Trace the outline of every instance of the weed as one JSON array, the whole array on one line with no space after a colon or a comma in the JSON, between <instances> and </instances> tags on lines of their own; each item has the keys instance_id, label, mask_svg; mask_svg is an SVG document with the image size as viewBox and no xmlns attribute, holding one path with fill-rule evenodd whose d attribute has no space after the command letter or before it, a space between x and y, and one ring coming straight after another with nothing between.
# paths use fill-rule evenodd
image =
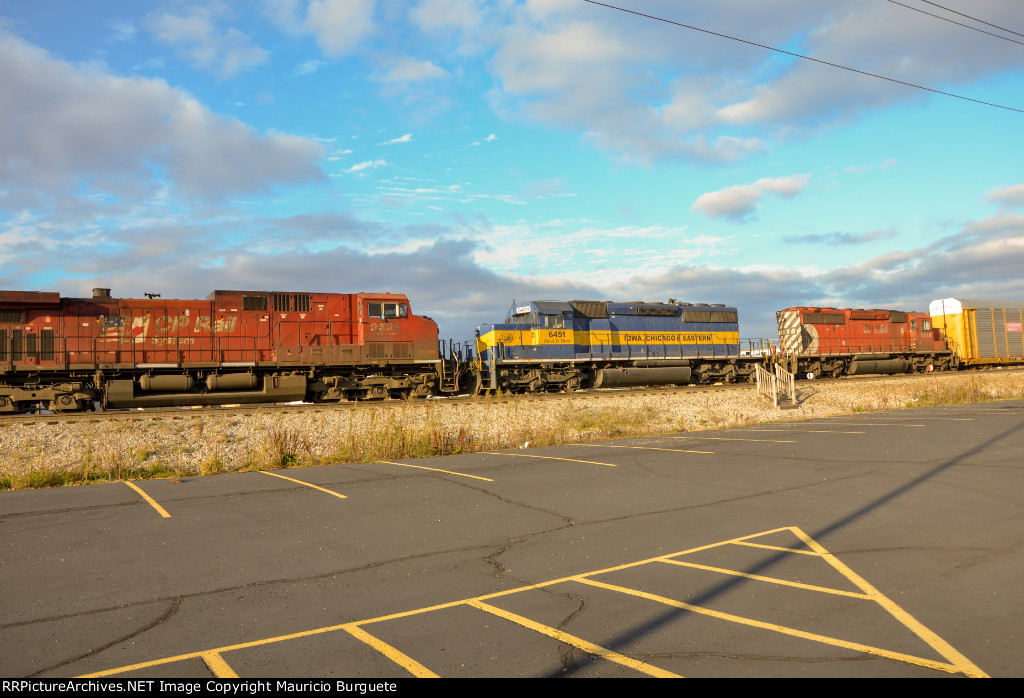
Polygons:
<instances>
[{"instance_id":1,"label":"weed","mask_svg":"<svg viewBox=\"0 0 1024 698\"><path fill-rule=\"evenodd\" d=\"M199 474L202 475L216 474L225 472L227 468L219 452L215 451L214 453L202 461L199 466Z\"/></svg>"},{"instance_id":2,"label":"weed","mask_svg":"<svg viewBox=\"0 0 1024 698\"><path fill-rule=\"evenodd\" d=\"M312 445L312 440L308 434L297 429L276 425L267 433L266 448L270 460L270 464L285 468L299 465L302 461L302 455L310 450Z\"/></svg>"}]
</instances>

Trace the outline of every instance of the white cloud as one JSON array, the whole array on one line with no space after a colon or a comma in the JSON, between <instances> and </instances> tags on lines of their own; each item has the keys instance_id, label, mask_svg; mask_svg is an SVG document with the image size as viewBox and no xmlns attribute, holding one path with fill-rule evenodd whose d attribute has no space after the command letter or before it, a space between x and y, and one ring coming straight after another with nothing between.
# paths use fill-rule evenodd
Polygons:
<instances>
[{"instance_id":1,"label":"white cloud","mask_svg":"<svg viewBox=\"0 0 1024 698\"><path fill-rule=\"evenodd\" d=\"M261 134L243 123L214 114L188 94L160 80L116 77L92 65L75 65L55 59L42 50L8 35L0 35L0 103L21 105L0 121L0 189L6 188L9 197L24 196L36 202L51 196L68 196L77 191L100 192L131 200L147 197L167 181L179 195L215 200L233 194L268 192L277 184L296 183L324 177L316 163L323 154L321 146L307 139L278 133Z\"/></svg>"},{"instance_id":2,"label":"white cloud","mask_svg":"<svg viewBox=\"0 0 1024 698\"><path fill-rule=\"evenodd\" d=\"M494 10L494 6L487 7L482 0L421 0L409 13L411 21L433 40L451 41L456 43L455 54L468 55L481 49L483 37L481 30L485 20L485 13Z\"/></svg>"},{"instance_id":3,"label":"white cloud","mask_svg":"<svg viewBox=\"0 0 1024 698\"><path fill-rule=\"evenodd\" d=\"M1024 184L1018 184L1016 185L1004 186L998 187L988 192L984 195L984 199L990 203L995 203L1004 208L1024 206Z\"/></svg>"},{"instance_id":4,"label":"white cloud","mask_svg":"<svg viewBox=\"0 0 1024 698\"><path fill-rule=\"evenodd\" d=\"M299 76L314 74L322 66L322 61L316 59L312 59L304 62L297 66L294 71L294 75Z\"/></svg>"},{"instance_id":5,"label":"white cloud","mask_svg":"<svg viewBox=\"0 0 1024 698\"><path fill-rule=\"evenodd\" d=\"M327 56L336 57L349 52L374 29L373 16L374 4L373 0L311 0L304 24L305 30L312 35Z\"/></svg>"},{"instance_id":6,"label":"white cloud","mask_svg":"<svg viewBox=\"0 0 1024 698\"><path fill-rule=\"evenodd\" d=\"M217 3L207 7L193 7L185 14L175 14L155 11L147 16L145 22L147 28L160 43L176 47L178 53L195 66L215 71L221 78L229 78L242 71L265 63L270 58L266 51L252 42L249 36L234 28L219 30L215 23L226 11Z\"/></svg>"},{"instance_id":7,"label":"white cloud","mask_svg":"<svg viewBox=\"0 0 1024 698\"><path fill-rule=\"evenodd\" d=\"M359 172L367 169L380 167L387 165L386 161L382 159L361 162L352 166L344 171L351 173Z\"/></svg>"},{"instance_id":8,"label":"white cloud","mask_svg":"<svg viewBox=\"0 0 1024 698\"><path fill-rule=\"evenodd\" d=\"M111 37L114 41L129 42L134 40L137 33L137 29L134 23L128 20L114 19L106 23L111 30Z\"/></svg>"},{"instance_id":9,"label":"white cloud","mask_svg":"<svg viewBox=\"0 0 1024 698\"><path fill-rule=\"evenodd\" d=\"M492 71L501 85L489 95L502 116L580 130L594 143L627 159L645 162L677 158L729 162L772 147L778 142L856 118L866 112L899 103L949 99L881 80L793 58L726 39L572 0L539 0L516 4L491 4L475 31L494 40ZM994 50L992 38L888 4L843 0L822 3L817 0L734 0L728 3L690 2L683 7L675 0L645 0L629 8L906 81L955 92L957 88L1021 67L1020 51ZM986 0L986 19L1012 25L1020 11L1013 0Z\"/></svg>"},{"instance_id":10,"label":"white cloud","mask_svg":"<svg viewBox=\"0 0 1024 698\"><path fill-rule=\"evenodd\" d=\"M714 192L705 193L699 197L691 207L692 211L698 212L708 218L723 218L733 220L742 220L755 211L762 196L767 193L772 193L785 198L791 198L801 192L806 186L810 178L808 174L776 178L763 178L751 184L733 186Z\"/></svg>"},{"instance_id":11,"label":"white cloud","mask_svg":"<svg viewBox=\"0 0 1024 698\"><path fill-rule=\"evenodd\" d=\"M447 72L431 62L418 60L408 57L404 57L395 61L384 75L379 79L384 83L410 83L441 79L448 76Z\"/></svg>"},{"instance_id":12,"label":"white cloud","mask_svg":"<svg viewBox=\"0 0 1024 698\"><path fill-rule=\"evenodd\" d=\"M305 32L304 19L300 13L305 0L258 0L261 11L272 25L294 36L302 36Z\"/></svg>"},{"instance_id":13,"label":"white cloud","mask_svg":"<svg viewBox=\"0 0 1024 698\"><path fill-rule=\"evenodd\" d=\"M479 26L482 21L482 11L475 0L421 0L410 12L410 18L423 30L429 32L448 32L454 29L468 32Z\"/></svg>"},{"instance_id":14,"label":"white cloud","mask_svg":"<svg viewBox=\"0 0 1024 698\"><path fill-rule=\"evenodd\" d=\"M383 142L379 144L383 146L401 143L407 143L412 141L412 135L408 133L402 136L392 139Z\"/></svg>"},{"instance_id":15,"label":"white cloud","mask_svg":"<svg viewBox=\"0 0 1024 698\"><path fill-rule=\"evenodd\" d=\"M863 233L855 233L835 232L820 234L812 234L797 236L789 236L784 238L785 241L800 244L806 243L821 244L831 247L839 245L858 245L896 237L896 231L890 230L879 230Z\"/></svg>"}]
</instances>

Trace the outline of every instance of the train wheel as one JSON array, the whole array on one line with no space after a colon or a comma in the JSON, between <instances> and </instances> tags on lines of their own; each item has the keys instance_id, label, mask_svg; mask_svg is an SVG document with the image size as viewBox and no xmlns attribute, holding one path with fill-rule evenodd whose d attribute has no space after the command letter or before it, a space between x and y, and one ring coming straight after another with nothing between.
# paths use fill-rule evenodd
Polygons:
<instances>
[{"instance_id":1,"label":"train wheel","mask_svg":"<svg viewBox=\"0 0 1024 698\"><path fill-rule=\"evenodd\" d=\"M384 386L376 385L374 386L370 386L363 395L361 399L368 400L384 400L388 395L388 393Z\"/></svg>"},{"instance_id":2,"label":"train wheel","mask_svg":"<svg viewBox=\"0 0 1024 698\"><path fill-rule=\"evenodd\" d=\"M459 383L461 391L473 395L477 394L481 392L482 382L482 377L479 371L475 367L464 372L460 377Z\"/></svg>"},{"instance_id":3,"label":"train wheel","mask_svg":"<svg viewBox=\"0 0 1024 698\"><path fill-rule=\"evenodd\" d=\"M58 395L56 399L49 402L48 409L57 412L77 411L81 409L80 403L71 395Z\"/></svg>"}]
</instances>

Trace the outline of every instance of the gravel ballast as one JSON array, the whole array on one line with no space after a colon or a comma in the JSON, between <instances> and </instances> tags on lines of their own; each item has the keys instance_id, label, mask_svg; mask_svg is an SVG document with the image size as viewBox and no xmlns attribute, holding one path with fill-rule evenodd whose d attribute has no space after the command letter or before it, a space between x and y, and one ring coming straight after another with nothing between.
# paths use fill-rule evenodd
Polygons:
<instances>
[{"instance_id":1,"label":"gravel ballast","mask_svg":"<svg viewBox=\"0 0 1024 698\"><path fill-rule=\"evenodd\" d=\"M994 370L981 372L798 382L799 407L780 411L752 389L727 388L707 390L689 388L658 391L582 392L556 400L461 398L381 404L368 407L320 411L258 411L246 414L219 414L217 410L181 410L171 416L150 417L142 414L131 420L16 423L0 425L0 486L12 488L113 479L195 475L332 462L359 462L471 451L519 448L630 436L683 432L822 417L859 412L1024 397L1024 370Z\"/></svg>"}]
</instances>

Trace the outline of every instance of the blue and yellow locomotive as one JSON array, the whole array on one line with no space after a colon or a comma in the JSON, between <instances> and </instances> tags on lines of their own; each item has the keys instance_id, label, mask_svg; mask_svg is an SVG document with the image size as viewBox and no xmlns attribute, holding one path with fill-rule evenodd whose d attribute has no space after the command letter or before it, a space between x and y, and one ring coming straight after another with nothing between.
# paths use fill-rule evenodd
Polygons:
<instances>
[{"instance_id":1,"label":"blue and yellow locomotive","mask_svg":"<svg viewBox=\"0 0 1024 698\"><path fill-rule=\"evenodd\" d=\"M516 392L567 391L582 388L748 381L761 357L741 353L737 308L718 304L664 303L589 301L512 303L504 324L481 325L476 331L477 363L482 389Z\"/></svg>"}]
</instances>

